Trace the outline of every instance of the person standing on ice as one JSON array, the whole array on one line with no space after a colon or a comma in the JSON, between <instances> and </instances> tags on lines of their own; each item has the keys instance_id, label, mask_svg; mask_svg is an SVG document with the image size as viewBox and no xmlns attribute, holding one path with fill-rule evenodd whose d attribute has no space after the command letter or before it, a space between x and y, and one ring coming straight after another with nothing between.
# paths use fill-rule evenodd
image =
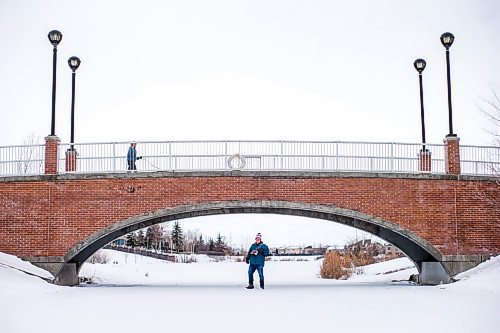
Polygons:
<instances>
[{"instance_id":1,"label":"person standing on ice","mask_svg":"<svg viewBox=\"0 0 500 333\"><path fill-rule=\"evenodd\" d=\"M261 233L258 233L255 238L255 243L250 246L248 253L246 257L246 263L249 264L248 274L249 284L246 288L249 289L254 289L253 281L254 283L254 278L253 278L255 270L258 272L260 280L260 288L264 290L264 275L263 270L265 261L265 257L270 256L270 252L268 247L262 242L261 237Z\"/></svg>"}]
</instances>

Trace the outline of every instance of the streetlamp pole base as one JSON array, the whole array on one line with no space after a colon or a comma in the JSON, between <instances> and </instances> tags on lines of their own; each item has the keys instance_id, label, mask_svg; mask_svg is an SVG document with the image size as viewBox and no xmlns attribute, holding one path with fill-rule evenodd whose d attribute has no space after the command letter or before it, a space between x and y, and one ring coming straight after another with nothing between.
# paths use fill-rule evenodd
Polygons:
<instances>
[{"instance_id":1,"label":"streetlamp pole base","mask_svg":"<svg viewBox=\"0 0 500 333\"><path fill-rule=\"evenodd\" d=\"M427 149L421 149L418 155L419 157L419 171L427 173L431 172L431 167L432 163L431 158L431 152Z\"/></svg>"},{"instance_id":2,"label":"streetlamp pole base","mask_svg":"<svg viewBox=\"0 0 500 333\"><path fill-rule=\"evenodd\" d=\"M65 171L68 172L76 172L77 167L77 151L73 148L72 150L71 148L66 151L66 160Z\"/></svg>"}]
</instances>

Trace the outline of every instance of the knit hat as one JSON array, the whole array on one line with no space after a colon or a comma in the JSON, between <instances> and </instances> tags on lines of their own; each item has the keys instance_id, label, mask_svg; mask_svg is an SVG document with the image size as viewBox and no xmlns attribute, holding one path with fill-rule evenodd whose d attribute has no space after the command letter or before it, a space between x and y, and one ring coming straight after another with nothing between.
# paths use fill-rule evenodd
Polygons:
<instances>
[{"instance_id":1,"label":"knit hat","mask_svg":"<svg viewBox=\"0 0 500 333\"><path fill-rule=\"evenodd\" d=\"M262 237L261 233L257 233L256 237L254 238L258 239L257 238L261 239Z\"/></svg>"}]
</instances>

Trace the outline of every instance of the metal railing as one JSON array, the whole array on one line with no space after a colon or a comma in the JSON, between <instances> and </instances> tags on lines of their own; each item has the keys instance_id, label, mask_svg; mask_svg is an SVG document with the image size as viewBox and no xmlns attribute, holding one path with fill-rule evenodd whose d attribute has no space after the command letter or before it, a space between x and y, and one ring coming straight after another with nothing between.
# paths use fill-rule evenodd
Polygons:
<instances>
[{"instance_id":1,"label":"metal railing","mask_svg":"<svg viewBox=\"0 0 500 333\"><path fill-rule=\"evenodd\" d=\"M236 170L261 171L298 171L347 172L419 173L419 152L423 145L403 143L344 142L340 141L327 142L279 141L174 141L158 142L138 142L137 155L143 158L136 162L138 171L213 171ZM102 173L127 172L126 157L130 142L112 142L110 143L78 143L73 144L77 154L76 165L73 169L77 173ZM23 175L35 175L44 173L44 145L0 147L0 176ZM462 174L475 175L495 175L500 168L500 148L483 146L460 146ZM444 144L427 144L426 148L431 152L431 172L437 174L445 173ZM72 144L63 143L59 145L59 154L58 169L59 173L67 173L66 153Z\"/></svg>"},{"instance_id":2,"label":"metal railing","mask_svg":"<svg viewBox=\"0 0 500 333\"><path fill-rule=\"evenodd\" d=\"M35 145L21 145L0 147L0 176L21 175L39 175L44 173L45 145L43 144L37 144Z\"/></svg>"},{"instance_id":3,"label":"metal railing","mask_svg":"<svg viewBox=\"0 0 500 333\"><path fill-rule=\"evenodd\" d=\"M461 172L462 174L475 175L493 175L500 176L500 147L484 146L460 146Z\"/></svg>"},{"instance_id":4,"label":"metal railing","mask_svg":"<svg viewBox=\"0 0 500 333\"><path fill-rule=\"evenodd\" d=\"M288 141L171 141L167 142L138 142L137 154L143 158L135 163L139 171L213 171L236 170L261 171L349 171L372 172L418 172L418 152L422 145L414 144L352 142L310 142ZM130 144L124 142L118 143L74 144L78 154L76 171L84 173L101 172L127 172L126 154ZM444 170L443 145L429 145L428 149L433 152L433 170ZM59 171L65 173L64 154L71 144L61 144Z\"/></svg>"}]
</instances>

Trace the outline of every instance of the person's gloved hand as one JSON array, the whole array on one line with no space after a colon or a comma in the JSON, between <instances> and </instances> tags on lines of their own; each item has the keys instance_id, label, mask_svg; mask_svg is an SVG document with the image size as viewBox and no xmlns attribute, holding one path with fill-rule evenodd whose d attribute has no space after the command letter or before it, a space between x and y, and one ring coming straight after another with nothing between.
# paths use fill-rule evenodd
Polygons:
<instances>
[{"instance_id":1,"label":"person's gloved hand","mask_svg":"<svg viewBox=\"0 0 500 333\"><path fill-rule=\"evenodd\" d=\"M140 160L144 157L140 156L136 159Z\"/></svg>"},{"instance_id":2,"label":"person's gloved hand","mask_svg":"<svg viewBox=\"0 0 500 333\"><path fill-rule=\"evenodd\" d=\"M249 259L247 259L245 260L246 264L249 264Z\"/></svg>"}]
</instances>

